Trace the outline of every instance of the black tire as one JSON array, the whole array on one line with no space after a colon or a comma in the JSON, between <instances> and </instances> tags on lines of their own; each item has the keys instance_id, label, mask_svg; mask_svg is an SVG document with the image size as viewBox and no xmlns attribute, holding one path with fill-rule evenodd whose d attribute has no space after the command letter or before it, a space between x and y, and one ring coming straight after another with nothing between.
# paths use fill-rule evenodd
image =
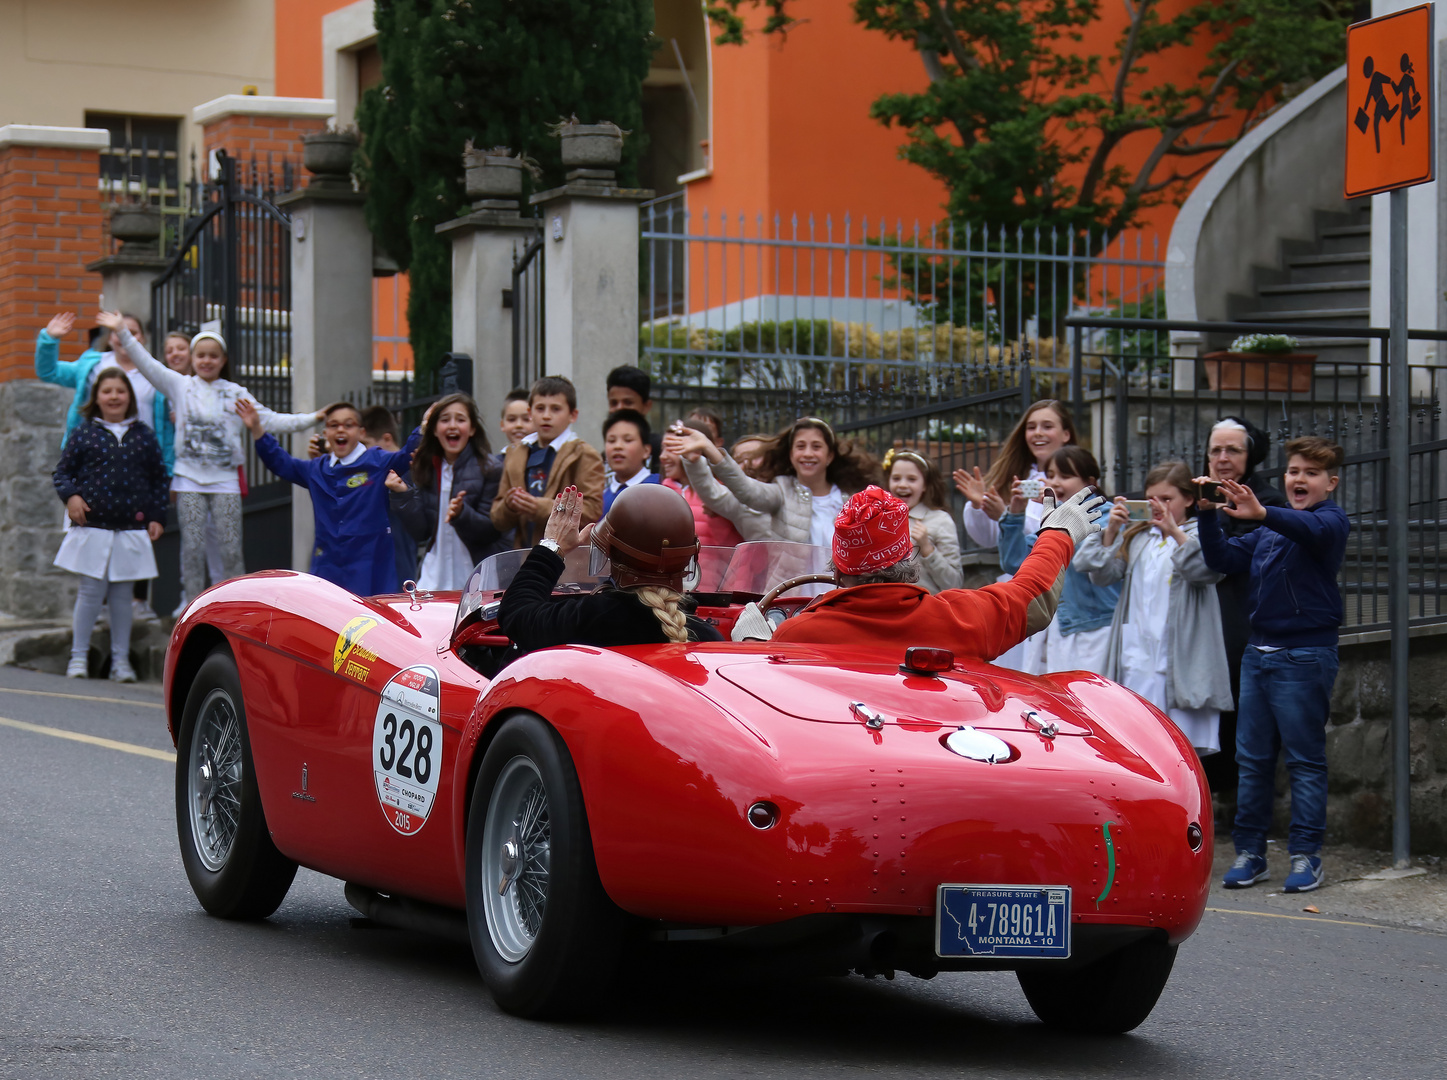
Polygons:
<instances>
[{"instance_id":1,"label":"black tire","mask_svg":"<svg viewBox=\"0 0 1447 1080\"><path fill-rule=\"evenodd\" d=\"M502 1010L530 1018L570 1016L594 1009L603 999L618 967L626 918L608 898L598 877L581 790L570 754L558 734L537 716L521 715L506 721L486 752L475 783L466 834L466 886L468 926L475 959L489 990ZM536 799L540 790L546 817L546 851L537 839L543 815L514 814L518 799ZM511 858L517 869L490 881L488 847L499 849L490 856L494 871L499 861ZM528 867L548 866L542 904L536 902L539 873L529 878ZM507 857L498 838L504 836L519 844L519 854ZM496 797L491 838L487 824ZM498 891L503 879L509 882L507 890Z\"/></svg>"},{"instance_id":2,"label":"black tire","mask_svg":"<svg viewBox=\"0 0 1447 1080\"><path fill-rule=\"evenodd\" d=\"M1017 971L1019 983L1036 1017L1049 1026L1084 1034L1114 1035L1130 1031L1143 1022L1155 1006L1169 978L1178 947L1168 944L1163 933L1137 942L1083 967L1059 972L1043 968Z\"/></svg>"},{"instance_id":3,"label":"black tire","mask_svg":"<svg viewBox=\"0 0 1447 1080\"><path fill-rule=\"evenodd\" d=\"M241 690L234 659L226 646L219 646L204 660L188 693L178 734L176 784L177 826L183 864L197 898L208 913L221 918L245 920L265 919L279 907L295 876L298 865L281 854L271 840L256 782ZM209 780L192 764L198 729L220 736L214 749L207 735L203 733L200 752L201 765L210 767L213 775L226 777L224 782ZM229 844L215 838L208 825L224 831L235 820ZM239 746L226 733L233 722Z\"/></svg>"}]
</instances>

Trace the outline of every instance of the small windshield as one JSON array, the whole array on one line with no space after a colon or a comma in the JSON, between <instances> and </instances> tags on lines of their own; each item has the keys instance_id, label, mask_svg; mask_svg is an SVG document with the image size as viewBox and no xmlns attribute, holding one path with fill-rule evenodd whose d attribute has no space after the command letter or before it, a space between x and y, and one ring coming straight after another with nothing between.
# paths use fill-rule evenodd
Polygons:
<instances>
[{"instance_id":1,"label":"small windshield","mask_svg":"<svg viewBox=\"0 0 1447 1080\"><path fill-rule=\"evenodd\" d=\"M762 596L778 583L797 576L829 573L830 549L803 544L778 541L754 541L732 547L704 547L684 581L686 592L709 594L741 594L755 599ZM532 549L520 549L500 553L480 562L469 577L459 603L454 632L462 628L493 594L506 590ZM590 573L590 545L583 545L569 553L556 591L586 593L594 590L608 577L609 567L605 564L599 573ZM828 590L828 585L803 586L790 595L813 594Z\"/></svg>"}]
</instances>

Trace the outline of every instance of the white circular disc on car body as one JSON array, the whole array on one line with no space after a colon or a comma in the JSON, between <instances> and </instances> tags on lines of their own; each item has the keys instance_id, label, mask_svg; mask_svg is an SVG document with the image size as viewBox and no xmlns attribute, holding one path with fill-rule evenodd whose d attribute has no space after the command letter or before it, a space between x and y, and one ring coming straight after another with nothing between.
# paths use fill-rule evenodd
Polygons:
<instances>
[{"instance_id":1,"label":"white circular disc on car body","mask_svg":"<svg viewBox=\"0 0 1447 1080\"><path fill-rule=\"evenodd\" d=\"M416 834L426 822L436 795L442 762L443 728L440 722L440 683L436 669L420 665L400 670L383 689L374 724L372 762L380 808L391 826L402 835Z\"/></svg>"}]
</instances>

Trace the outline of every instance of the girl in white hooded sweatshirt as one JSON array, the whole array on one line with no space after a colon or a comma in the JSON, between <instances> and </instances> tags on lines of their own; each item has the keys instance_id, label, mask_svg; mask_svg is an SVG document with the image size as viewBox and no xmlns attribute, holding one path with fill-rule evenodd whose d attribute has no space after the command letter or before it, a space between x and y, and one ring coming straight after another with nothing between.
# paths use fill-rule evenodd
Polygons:
<instances>
[{"instance_id":1,"label":"girl in white hooded sweatshirt","mask_svg":"<svg viewBox=\"0 0 1447 1080\"><path fill-rule=\"evenodd\" d=\"M220 334L204 330L191 339L193 375L175 371L153 357L128 331L120 314L101 311L96 322L112 330L121 349L153 386L171 402L175 412L175 467L171 490L176 492L183 553L182 579L187 597L196 598L204 588L207 515L212 515L225 578L245 574L242 549L240 467L244 462L243 424L235 409L238 401L249 401L257 410L268 433L279 434L302 430L322 420L323 413L278 414L260 405L245 388L223 377L230 372L225 342Z\"/></svg>"}]
</instances>

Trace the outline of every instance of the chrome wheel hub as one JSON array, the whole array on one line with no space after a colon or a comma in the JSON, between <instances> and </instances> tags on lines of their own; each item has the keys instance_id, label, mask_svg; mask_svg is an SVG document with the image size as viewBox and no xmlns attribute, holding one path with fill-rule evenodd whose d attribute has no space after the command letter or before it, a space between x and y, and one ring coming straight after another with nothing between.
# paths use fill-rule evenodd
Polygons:
<instances>
[{"instance_id":1,"label":"chrome wheel hub","mask_svg":"<svg viewBox=\"0 0 1447 1080\"><path fill-rule=\"evenodd\" d=\"M189 782L188 803L193 843L198 856L205 867L214 872L222 869L229 858L239 824L242 772L242 748L239 715L230 695L218 687L210 692L202 704L192 737L187 773Z\"/></svg>"},{"instance_id":2,"label":"chrome wheel hub","mask_svg":"<svg viewBox=\"0 0 1447 1080\"><path fill-rule=\"evenodd\" d=\"M517 756L504 766L491 795L484 827L482 850L482 878L484 884L484 909L489 933L495 948L509 962L517 963L528 954L541 928L547 904L550 877L551 827L548 797L536 765L527 757Z\"/></svg>"}]
</instances>

